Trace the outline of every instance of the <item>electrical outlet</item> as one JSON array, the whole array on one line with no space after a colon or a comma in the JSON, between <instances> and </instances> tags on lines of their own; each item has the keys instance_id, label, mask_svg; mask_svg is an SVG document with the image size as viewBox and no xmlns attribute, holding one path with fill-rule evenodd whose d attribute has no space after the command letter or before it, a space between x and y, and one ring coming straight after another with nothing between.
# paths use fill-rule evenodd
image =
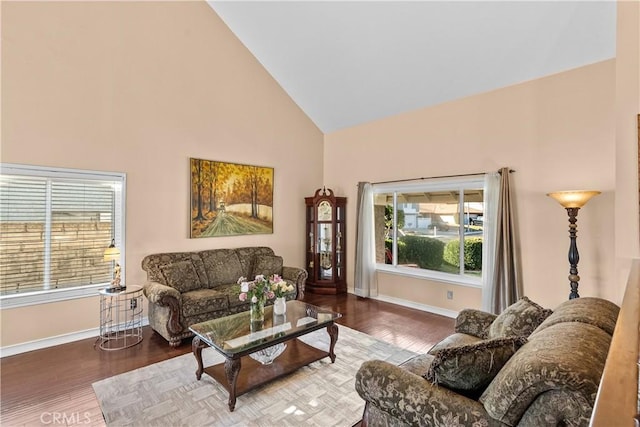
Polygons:
<instances>
[{"instance_id":1,"label":"electrical outlet","mask_svg":"<svg viewBox=\"0 0 640 427\"><path fill-rule=\"evenodd\" d=\"M453 298L453 291L449 290L447 292L447 298L448 300L452 300Z\"/></svg>"},{"instance_id":2,"label":"electrical outlet","mask_svg":"<svg viewBox=\"0 0 640 427\"><path fill-rule=\"evenodd\" d=\"M131 299L130 302L130 308L131 310L135 310L137 307L137 300L135 299Z\"/></svg>"}]
</instances>

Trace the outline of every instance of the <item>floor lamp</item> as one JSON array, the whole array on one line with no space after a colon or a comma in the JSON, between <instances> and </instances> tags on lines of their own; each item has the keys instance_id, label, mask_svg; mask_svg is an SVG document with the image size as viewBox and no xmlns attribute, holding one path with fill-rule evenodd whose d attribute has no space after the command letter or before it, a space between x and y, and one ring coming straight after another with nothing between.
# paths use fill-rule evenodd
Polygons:
<instances>
[{"instance_id":1,"label":"floor lamp","mask_svg":"<svg viewBox=\"0 0 640 427\"><path fill-rule=\"evenodd\" d=\"M569 264L570 264L569 278L571 290L569 299L579 298L578 289L578 283L580 279L578 274L577 265L579 261L579 255L576 242L577 227L576 223L579 209L582 207L593 197L601 193L598 191L584 191L563 191L548 193L547 195L553 198L561 204L567 211L569 218L569 229L570 245L568 255Z\"/></svg>"}]
</instances>

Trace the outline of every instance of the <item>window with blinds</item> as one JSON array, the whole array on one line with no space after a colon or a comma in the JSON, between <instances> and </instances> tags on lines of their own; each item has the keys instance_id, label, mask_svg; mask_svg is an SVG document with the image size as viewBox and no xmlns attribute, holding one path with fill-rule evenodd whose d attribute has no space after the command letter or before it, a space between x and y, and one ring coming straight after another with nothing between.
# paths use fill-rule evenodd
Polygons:
<instances>
[{"instance_id":1,"label":"window with blinds","mask_svg":"<svg viewBox=\"0 0 640 427\"><path fill-rule=\"evenodd\" d=\"M107 284L111 281L113 264L103 259L104 251L114 238L122 253L123 224L124 174L108 173L2 164L0 168L0 298L31 293Z\"/></svg>"}]
</instances>

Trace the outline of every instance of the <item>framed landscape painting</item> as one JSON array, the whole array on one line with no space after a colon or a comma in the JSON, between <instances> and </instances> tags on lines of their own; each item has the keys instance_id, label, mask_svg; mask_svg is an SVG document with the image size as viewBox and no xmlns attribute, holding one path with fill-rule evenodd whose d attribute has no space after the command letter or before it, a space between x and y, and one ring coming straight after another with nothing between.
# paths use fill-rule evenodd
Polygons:
<instances>
[{"instance_id":1,"label":"framed landscape painting","mask_svg":"<svg viewBox=\"0 0 640 427\"><path fill-rule=\"evenodd\" d=\"M273 233L273 168L190 158L191 190L190 210L191 216L190 237L194 238Z\"/></svg>"}]
</instances>

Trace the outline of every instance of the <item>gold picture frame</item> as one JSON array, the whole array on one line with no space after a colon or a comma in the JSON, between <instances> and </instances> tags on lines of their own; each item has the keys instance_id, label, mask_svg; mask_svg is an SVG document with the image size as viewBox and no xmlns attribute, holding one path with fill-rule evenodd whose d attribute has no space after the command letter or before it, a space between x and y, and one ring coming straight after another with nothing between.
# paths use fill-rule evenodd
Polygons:
<instances>
[{"instance_id":1,"label":"gold picture frame","mask_svg":"<svg viewBox=\"0 0 640 427\"><path fill-rule=\"evenodd\" d=\"M274 168L267 167L190 158L190 238L196 238L259 234L273 234L273 194Z\"/></svg>"}]
</instances>

